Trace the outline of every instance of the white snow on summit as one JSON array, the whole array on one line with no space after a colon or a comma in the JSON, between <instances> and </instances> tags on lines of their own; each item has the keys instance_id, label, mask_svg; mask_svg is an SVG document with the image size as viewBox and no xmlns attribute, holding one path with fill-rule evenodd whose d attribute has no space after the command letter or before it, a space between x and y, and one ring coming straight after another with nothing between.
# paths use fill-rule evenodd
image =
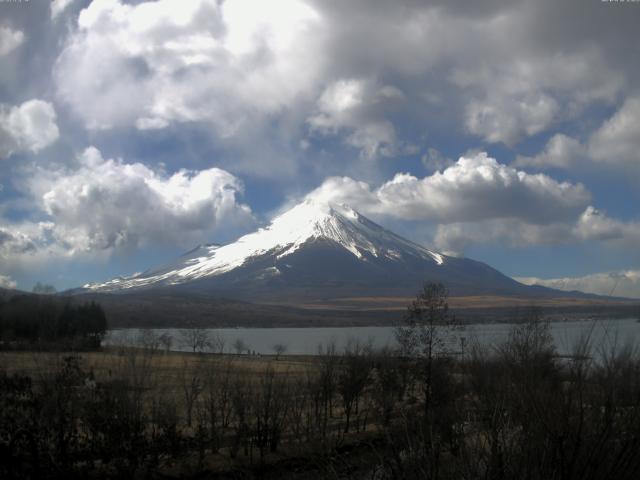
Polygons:
<instances>
[{"instance_id":1,"label":"white snow on summit","mask_svg":"<svg viewBox=\"0 0 640 480\"><path fill-rule=\"evenodd\" d=\"M242 237L230 244L222 246L212 245L199 247L184 255L172 264L134 276L125 278L120 277L101 284L87 284L85 288L100 291L111 291L149 286L156 284L178 284L202 278L220 275L241 266L248 260L269 253L274 254L278 260L293 253L306 243L318 239L334 241L360 259L365 260L365 254L392 259L401 259L405 254L429 260L441 266L446 258L400 237L370 221L346 205L338 205L312 200L306 200L272 220L270 225ZM273 266L266 274L278 275L277 267Z\"/></svg>"}]
</instances>

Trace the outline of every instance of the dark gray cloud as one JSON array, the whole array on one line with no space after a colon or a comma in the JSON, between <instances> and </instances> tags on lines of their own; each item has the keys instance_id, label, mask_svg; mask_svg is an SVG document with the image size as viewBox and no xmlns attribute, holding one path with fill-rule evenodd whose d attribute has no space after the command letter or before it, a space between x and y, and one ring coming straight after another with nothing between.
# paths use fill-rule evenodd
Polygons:
<instances>
[{"instance_id":1,"label":"dark gray cloud","mask_svg":"<svg viewBox=\"0 0 640 480\"><path fill-rule=\"evenodd\" d=\"M330 36L331 75L345 78L376 75L388 83L400 85L411 105L424 113L420 116L428 130L430 124L442 122L443 117L433 118L433 104L441 101L456 115L446 120L466 125L468 132L490 142L516 143L524 137L537 134L573 118L592 102L612 103L630 79L637 76L638 66L611 60L611 50L616 49L615 57L628 57L630 48L627 44L634 36L634 24L627 17L618 31L618 18L627 15L636 19L640 18L638 9L626 8L624 12L603 8L602 2L574 2L554 2L476 2L476 9L460 7L458 3L409 2L382 4L365 2L315 3L329 19ZM574 27L578 19L585 22L583 28Z\"/></svg>"},{"instance_id":2,"label":"dark gray cloud","mask_svg":"<svg viewBox=\"0 0 640 480\"><path fill-rule=\"evenodd\" d=\"M132 6L117 2L94 3L82 12L56 63L57 96L93 129L126 125L142 129L165 128L176 122L211 121L220 139L231 138L265 118L284 115L303 123L290 131L289 144L299 144L305 119L311 119L311 134L324 113L334 134L368 157L401 152L396 143L416 143L394 125L394 102L378 103L371 87L392 88L404 95L403 115L423 121L425 130L446 120L460 135L469 134L491 143L513 144L573 119L592 103L614 104L626 84L637 75L637 66L618 61L609 52L632 34L627 19L620 30L616 22L621 15L616 9L589 6L583 14L584 2L566 2L559 8L556 2L480 2L483 6L465 10L459 4L412 2L306 2L294 0L251 13L238 2L219 4L202 0L178 3L165 0ZM332 117L325 112L328 95L339 86L359 81L364 90L359 107ZM578 15L598 25L593 31L565 26L569 18ZM546 16L552 4L555 10L552 21Z\"/></svg>"}]
</instances>

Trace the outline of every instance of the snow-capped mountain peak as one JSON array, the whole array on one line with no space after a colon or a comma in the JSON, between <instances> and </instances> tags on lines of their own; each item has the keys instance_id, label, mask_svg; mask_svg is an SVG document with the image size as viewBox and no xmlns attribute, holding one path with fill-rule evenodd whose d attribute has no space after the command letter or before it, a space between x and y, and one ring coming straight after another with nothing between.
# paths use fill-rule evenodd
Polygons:
<instances>
[{"instance_id":1,"label":"snow-capped mountain peak","mask_svg":"<svg viewBox=\"0 0 640 480\"><path fill-rule=\"evenodd\" d=\"M305 246L317 242L325 242L348 251L359 260L365 262L372 258L396 261L408 258L418 258L441 266L447 258L400 237L374 223L348 206L308 199L278 216L266 227L241 237L236 241L225 246L211 245L200 246L184 255L171 264L127 278L118 278L102 284L87 284L85 288L98 291L114 291L162 285L173 285L225 274L260 258L272 258L271 264L258 275L262 277L279 273L278 264Z\"/></svg>"}]
</instances>

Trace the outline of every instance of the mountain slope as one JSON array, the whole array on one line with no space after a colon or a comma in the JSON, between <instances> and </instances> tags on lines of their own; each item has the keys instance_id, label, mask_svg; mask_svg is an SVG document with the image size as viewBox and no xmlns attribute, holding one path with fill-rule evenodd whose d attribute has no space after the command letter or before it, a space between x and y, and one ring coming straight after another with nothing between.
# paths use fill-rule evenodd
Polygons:
<instances>
[{"instance_id":1,"label":"mountain slope","mask_svg":"<svg viewBox=\"0 0 640 480\"><path fill-rule=\"evenodd\" d=\"M455 295L488 294L545 296L553 294L554 290L523 285L483 263L463 258L450 257L424 248L385 229L348 207L307 200L279 216L267 227L247 235L228 245L207 245L196 248L168 265L126 278L118 278L105 283L84 285L85 291L122 293L159 288L206 293L241 298L248 296L272 301L315 298L408 294L414 292L424 281L438 281L446 284Z\"/></svg>"}]
</instances>

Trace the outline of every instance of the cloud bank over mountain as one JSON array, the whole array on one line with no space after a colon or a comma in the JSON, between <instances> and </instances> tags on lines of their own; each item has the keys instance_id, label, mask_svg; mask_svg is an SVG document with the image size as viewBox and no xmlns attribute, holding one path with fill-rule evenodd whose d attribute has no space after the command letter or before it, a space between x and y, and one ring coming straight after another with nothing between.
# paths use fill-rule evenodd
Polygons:
<instances>
[{"instance_id":1,"label":"cloud bank over mountain","mask_svg":"<svg viewBox=\"0 0 640 480\"><path fill-rule=\"evenodd\" d=\"M472 157L462 157L452 166L421 179L409 174L400 173L373 190L366 182L359 182L348 177L331 177L307 196L356 206L366 212L399 217L408 220L432 220L443 224L502 218L515 218L537 224L543 224L574 217L587 206L590 200L590 195L583 185L557 181L543 174L532 175L499 163L484 152Z\"/></svg>"}]
</instances>

